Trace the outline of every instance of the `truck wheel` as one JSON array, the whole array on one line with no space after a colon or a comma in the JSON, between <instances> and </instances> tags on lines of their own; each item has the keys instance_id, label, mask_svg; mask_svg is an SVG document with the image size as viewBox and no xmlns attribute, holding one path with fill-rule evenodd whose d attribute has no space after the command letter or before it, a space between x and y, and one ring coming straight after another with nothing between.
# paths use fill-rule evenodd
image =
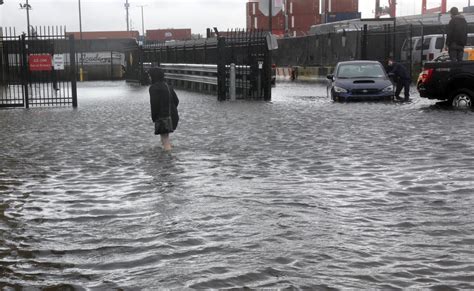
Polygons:
<instances>
[{"instance_id":1,"label":"truck wheel","mask_svg":"<svg viewBox=\"0 0 474 291\"><path fill-rule=\"evenodd\" d=\"M450 100L453 107L458 108L471 108L473 105L474 92L468 89L460 89L455 92Z\"/></svg>"}]
</instances>

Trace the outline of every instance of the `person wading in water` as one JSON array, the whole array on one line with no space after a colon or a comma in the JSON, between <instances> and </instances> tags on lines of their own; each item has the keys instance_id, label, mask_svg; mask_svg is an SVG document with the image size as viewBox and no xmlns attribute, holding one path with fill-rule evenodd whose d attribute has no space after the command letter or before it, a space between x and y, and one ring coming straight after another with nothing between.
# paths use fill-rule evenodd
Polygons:
<instances>
[{"instance_id":1,"label":"person wading in water","mask_svg":"<svg viewBox=\"0 0 474 291\"><path fill-rule=\"evenodd\" d=\"M151 114L152 121L155 123L155 135L160 135L164 151L170 151L172 147L170 141L169 134L175 131L178 125L179 117L177 108L179 103L179 100L173 88L165 82L165 75L163 70L157 68L149 70L149 74L152 84L149 89L150 98Z\"/></svg>"}]
</instances>

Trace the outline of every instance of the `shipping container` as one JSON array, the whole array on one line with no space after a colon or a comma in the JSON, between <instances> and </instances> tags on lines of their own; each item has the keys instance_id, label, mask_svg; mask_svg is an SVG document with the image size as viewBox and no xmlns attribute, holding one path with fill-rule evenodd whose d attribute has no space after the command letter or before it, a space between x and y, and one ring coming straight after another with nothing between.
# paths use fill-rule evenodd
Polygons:
<instances>
[{"instance_id":1,"label":"shipping container","mask_svg":"<svg viewBox=\"0 0 474 291\"><path fill-rule=\"evenodd\" d=\"M109 39L135 39L135 40L139 38L139 32L137 31L83 31L82 34L82 39L85 40ZM75 39L81 39L81 33L79 32L70 32L67 34L74 35Z\"/></svg>"},{"instance_id":2,"label":"shipping container","mask_svg":"<svg viewBox=\"0 0 474 291\"><path fill-rule=\"evenodd\" d=\"M322 3L322 8L321 10L323 14L327 12L359 12L359 0L323 0Z\"/></svg>"},{"instance_id":3,"label":"shipping container","mask_svg":"<svg viewBox=\"0 0 474 291\"><path fill-rule=\"evenodd\" d=\"M319 15L320 14L319 7L319 0L287 0L286 4L287 6L287 10L288 14L294 15L309 14Z\"/></svg>"},{"instance_id":4,"label":"shipping container","mask_svg":"<svg viewBox=\"0 0 474 291\"><path fill-rule=\"evenodd\" d=\"M162 41L160 42L175 40L191 40L192 36L191 29L158 29L154 30L147 30L146 34L147 38L147 40L152 41Z\"/></svg>"},{"instance_id":5,"label":"shipping container","mask_svg":"<svg viewBox=\"0 0 474 291\"><path fill-rule=\"evenodd\" d=\"M321 19L319 11L319 0L286 0L286 9L284 9L272 18L272 31L274 34L281 35L287 30L289 35L294 35L296 31L296 35L306 35L312 25L319 24L321 23ZM269 25L269 18L262 13L259 9L259 4L257 0L246 3L247 17L247 29L268 29ZM286 18L288 22L286 25Z\"/></svg>"},{"instance_id":6,"label":"shipping container","mask_svg":"<svg viewBox=\"0 0 474 291\"><path fill-rule=\"evenodd\" d=\"M340 12L334 13L328 13L327 15L323 15L323 19L325 20L325 23L336 22L340 21L356 19L360 19L361 17L361 13L359 12Z\"/></svg>"},{"instance_id":7,"label":"shipping container","mask_svg":"<svg viewBox=\"0 0 474 291\"><path fill-rule=\"evenodd\" d=\"M469 7L464 7L463 9L463 13L474 13L474 6L467 6Z\"/></svg>"}]
</instances>

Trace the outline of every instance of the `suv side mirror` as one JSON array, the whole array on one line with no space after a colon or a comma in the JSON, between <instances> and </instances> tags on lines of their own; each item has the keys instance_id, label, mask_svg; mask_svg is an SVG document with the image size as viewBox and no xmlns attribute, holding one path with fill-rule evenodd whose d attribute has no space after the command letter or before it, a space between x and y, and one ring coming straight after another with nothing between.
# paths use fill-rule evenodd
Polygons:
<instances>
[{"instance_id":1,"label":"suv side mirror","mask_svg":"<svg viewBox=\"0 0 474 291\"><path fill-rule=\"evenodd\" d=\"M334 81L334 75L332 74L328 74L327 76L327 80L328 79L332 81Z\"/></svg>"}]
</instances>

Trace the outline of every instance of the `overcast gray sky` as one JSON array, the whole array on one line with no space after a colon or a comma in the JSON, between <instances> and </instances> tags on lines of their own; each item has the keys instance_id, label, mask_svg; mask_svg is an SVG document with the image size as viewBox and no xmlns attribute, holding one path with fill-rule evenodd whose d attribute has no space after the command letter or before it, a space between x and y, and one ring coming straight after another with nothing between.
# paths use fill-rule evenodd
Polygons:
<instances>
[{"instance_id":1,"label":"overcast gray sky","mask_svg":"<svg viewBox=\"0 0 474 291\"><path fill-rule=\"evenodd\" d=\"M141 31L141 9L138 5L145 5L144 10L145 29L172 28L191 28L194 33L205 34L206 28L216 26L222 30L229 28L245 28L246 24L245 6L246 0L129 0L130 6L130 17L133 29ZM82 12L82 21L83 31L106 30L126 30L126 19L124 6L125 0L81 0ZM78 0L28 0L33 9L30 13L30 23L34 26L48 26L65 25L68 31L79 31ZM26 11L20 9L20 3L26 3L26 0L4 0L5 4L0 6L0 26L7 27L16 27L17 32L26 31ZM398 0L398 16L409 15L421 12L421 0ZM376 0L359 0L359 5L362 17L367 18L373 17L373 12ZM468 5L468 0L448 0L448 9L452 6L464 7ZM439 6L440 0L428 0L428 7ZM388 0L381 0L382 4L387 5Z\"/></svg>"}]
</instances>

